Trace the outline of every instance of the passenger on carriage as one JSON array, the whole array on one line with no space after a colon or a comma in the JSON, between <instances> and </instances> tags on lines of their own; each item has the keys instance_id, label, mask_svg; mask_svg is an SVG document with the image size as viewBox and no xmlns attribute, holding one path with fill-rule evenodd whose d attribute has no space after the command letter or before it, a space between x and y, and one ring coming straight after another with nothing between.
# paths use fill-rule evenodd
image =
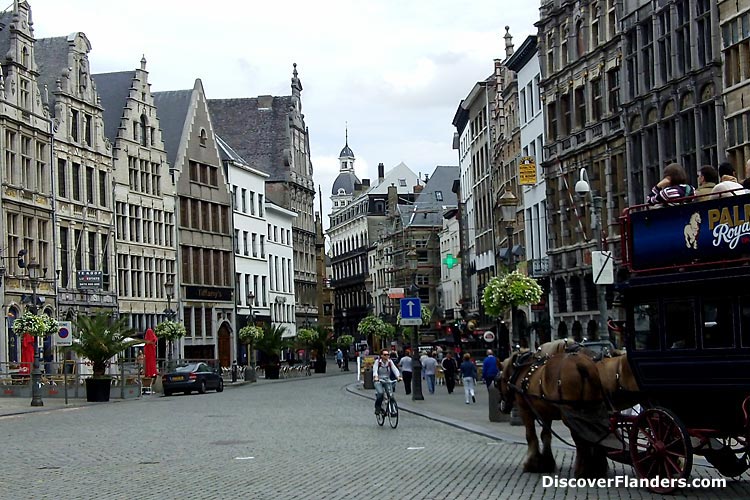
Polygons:
<instances>
[{"instance_id":1,"label":"passenger on carriage","mask_svg":"<svg viewBox=\"0 0 750 500\"><path fill-rule=\"evenodd\" d=\"M672 163L665 168L664 173L664 178L658 182L656 186L652 187L651 194L647 199L648 204L657 206L666 205L672 205L676 203L682 203L685 201L676 202L675 200L695 195L695 190L688 182L687 175L683 167L676 163Z\"/></svg>"},{"instance_id":2,"label":"passenger on carriage","mask_svg":"<svg viewBox=\"0 0 750 500\"><path fill-rule=\"evenodd\" d=\"M737 182L736 173L732 165L728 162L724 162L719 165L719 174L722 181L714 187L711 193L718 194L718 197L739 195L747 192L742 185Z\"/></svg>"},{"instance_id":3,"label":"passenger on carriage","mask_svg":"<svg viewBox=\"0 0 750 500\"><path fill-rule=\"evenodd\" d=\"M696 189L695 195L699 196L711 194L713 189L719 181L717 169L710 165L705 165L700 168L698 174L698 189ZM706 196L698 200L705 200L710 198Z\"/></svg>"}]
</instances>

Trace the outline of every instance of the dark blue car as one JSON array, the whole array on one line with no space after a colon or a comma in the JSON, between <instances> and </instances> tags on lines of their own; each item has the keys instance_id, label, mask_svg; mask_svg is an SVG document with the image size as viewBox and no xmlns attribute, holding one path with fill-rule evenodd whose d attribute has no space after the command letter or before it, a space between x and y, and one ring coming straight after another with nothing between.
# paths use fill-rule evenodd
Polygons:
<instances>
[{"instance_id":1,"label":"dark blue car","mask_svg":"<svg viewBox=\"0 0 750 500\"><path fill-rule=\"evenodd\" d=\"M189 395L192 391L196 391L202 394L209 390L215 390L218 392L222 392L224 388L223 380L220 374L203 362L197 362L177 367L175 371L164 375L162 378L164 395L169 396L176 392L183 392Z\"/></svg>"}]
</instances>

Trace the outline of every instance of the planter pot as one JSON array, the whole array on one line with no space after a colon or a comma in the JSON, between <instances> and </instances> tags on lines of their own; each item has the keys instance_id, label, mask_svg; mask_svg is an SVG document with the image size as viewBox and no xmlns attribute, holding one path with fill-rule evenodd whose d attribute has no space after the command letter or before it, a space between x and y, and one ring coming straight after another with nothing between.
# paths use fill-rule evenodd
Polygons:
<instances>
[{"instance_id":1,"label":"planter pot","mask_svg":"<svg viewBox=\"0 0 750 500\"><path fill-rule=\"evenodd\" d=\"M327 361L324 359L319 359L321 360L316 360L314 366L314 372L317 373L326 373L326 369Z\"/></svg>"},{"instance_id":2,"label":"planter pot","mask_svg":"<svg viewBox=\"0 0 750 500\"><path fill-rule=\"evenodd\" d=\"M110 400L110 396L111 378L89 378L85 380L86 388L86 397L88 402L106 402Z\"/></svg>"},{"instance_id":3,"label":"planter pot","mask_svg":"<svg viewBox=\"0 0 750 500\"><path fill-rule=\"evenodd\" d=\"M264 370L265 372L265 378L268 379L279 379L280 367L279 365L267 365Z\"/></svg>"}]
</instances>

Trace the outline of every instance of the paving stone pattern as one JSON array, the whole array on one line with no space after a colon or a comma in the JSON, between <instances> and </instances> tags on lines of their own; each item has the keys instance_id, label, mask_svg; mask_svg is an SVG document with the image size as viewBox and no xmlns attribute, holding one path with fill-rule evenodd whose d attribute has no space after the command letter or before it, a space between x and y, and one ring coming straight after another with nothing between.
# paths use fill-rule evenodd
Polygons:
<instances>
[{"instance_id":1,"label":"paving stone pattern","mask_svg":"<svg viewBox=\"0 0 750 500\"><path fill-rule=\"evenodd\" d=\"M324 499L509 499L662 498L640 489L544 489L540 475L520 473L525 445L499 440L460 428L454 410L450 425L403 410L398 428L378 427L373 414L372 391L351 390L351 376L313 376L275 383L269 382L230 388L222 393L172 397L150 396L137 400L15 415L7 411L0 421L4 455L4 472L0 478L0 498L69 499L169 499L173 498L262 499L297 498ZM673 498L750 498L749 481L739 480L723 490L686 491ZM572 450L555 448L560 477L572 477ZM696 467L692 476L715 477L713 469ZM610 474L633 474L632 469L614 464ZM419 404L410 404L402 391L403 407L419 412ZM426 398L432 412L440 409Z\"/></svg>"}]
</instances>

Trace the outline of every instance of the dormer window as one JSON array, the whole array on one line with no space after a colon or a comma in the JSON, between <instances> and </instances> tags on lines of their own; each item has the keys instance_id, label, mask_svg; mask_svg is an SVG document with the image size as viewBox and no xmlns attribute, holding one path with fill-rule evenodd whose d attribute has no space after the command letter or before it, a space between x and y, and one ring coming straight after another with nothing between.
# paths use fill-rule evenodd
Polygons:
<instances>
[{"instance_id":1,"label":"dormer window","mask_svg":"<svg viewBox=\"0 0 750 500\"><path fill-rule=\"evenodd\" d=\"M28 69L29 67L29 52L28 47L24 46L21 53L21 63L24 67Z\"/></svg>"},{"instance_id":2,"label":"dormer window","mask_svg":"<svg viewBox=\"0 0 750 500\"><path fill-rule=\"evenodd\" d=\"M443 195L442 191L438 190L436 191L435 192L435 197L436 201L443 201Z\"/></svg>"},{"instance_id":3,"label":"dormer window","mask_svg":"<svg viewBox=\"0 0 750 500\"><path fill-rule=\"evenodd\" d=\"M401 187L405 187L407 186L406 179L399 179L399 186Z\"/></svg>"}]
</instances>

